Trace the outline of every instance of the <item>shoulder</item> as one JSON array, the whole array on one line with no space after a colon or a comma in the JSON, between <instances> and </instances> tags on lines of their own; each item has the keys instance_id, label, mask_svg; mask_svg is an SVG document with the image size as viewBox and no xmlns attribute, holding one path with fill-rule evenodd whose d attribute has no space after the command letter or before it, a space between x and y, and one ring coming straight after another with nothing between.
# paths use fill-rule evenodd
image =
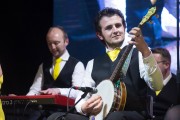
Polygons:
<instances>
[{"instance_id":1,"label":"shoulder","mask_svg":"<svg viewBox=\"0 0 180 120\"><path fill-rule=\"evenodd\" d=\"M87 65L92 64L93 64L94 60L95 59L92 59L88 61L87 64Z\"/></svg>"},{"instance_id":2,"label":"shoulder","mask_svg":"<svg viewBox=\"0 0 180 120\"><path fill-rule=\"evenodd\" d=\"M172 74L172 78L170 79L176 80L177 78L177 77L174 73L170 73Z\"/></svg>"},{"instance_id":3,"label":"shoulder","mask_svg":"<svg viewBox=\"0 0 180 120\"><path fill-rule=\"evenodd\" d=\"M83 62L78 59L74 57L70 56L68 60L69 62L75 64L79 66L84 66Z\"/></svg>"},{"instance_id":4,"label":"shoulder","mask_svg":"<svg viewBox=\"0 0 180 120\"><path fill-rule=\"evenodd\" d=\"M93 59L91 60L100 62L105 60L108 58L109 58L107 54L108 53L104 53L99 55Z\"/></svg>"},{"instance_id":5,"label":"shoulder","mask_svg":"<svg viewBox=\"0 0 180 120\"><path fill-rule=\"evenodd\" d=\"M74 57L70 56L69 59L69 60L79 62L80 60Z\"/></svg>"},{"instance_id":6,"label":"shoulder","mask_svg":"<svg viewBox=\"0 0 180 120\"><path fill-rule=\"evenodd\" d=\"M74 57L70 56L69 55L68 63L75 64L80 64L78 63L82 64L82 62L78 59Z\"/></svg>"}]
</instances>

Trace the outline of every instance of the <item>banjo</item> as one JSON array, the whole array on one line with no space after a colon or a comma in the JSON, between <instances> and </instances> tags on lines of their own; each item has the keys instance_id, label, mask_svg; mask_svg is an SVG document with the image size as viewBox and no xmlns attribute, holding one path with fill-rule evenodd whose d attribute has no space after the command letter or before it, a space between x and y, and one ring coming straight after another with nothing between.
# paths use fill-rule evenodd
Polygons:
<instances>
[{"instance_id":1,"label":"banjo","mask_svg":"<svg viewBox=\"0 0 180 120\"><path fill-rule=\"evenodd\" d=\"M120 59L117 64L110 78L102 81L103 82L100 82L96 88L97 89L97 93L96 94L101 96L103 101L103 105L101 110L98 114L94 116L90 116L90 120L104 120L107 115L111 112L116 111L123 111L126 103L126 99L127 95L126 87L125 83L121 80L123 75L122 70L124 64L127 60L127 58L129 54L132 50L133 45L131 44L129 44L126 48ZM148 21L154 15L156 11L156 7L153 7L149 9L147 14L145 15L141 21L138 26L139 28ZM118 86L113 83L116 83L119 82Z\"/></svg>"}]
</instances>

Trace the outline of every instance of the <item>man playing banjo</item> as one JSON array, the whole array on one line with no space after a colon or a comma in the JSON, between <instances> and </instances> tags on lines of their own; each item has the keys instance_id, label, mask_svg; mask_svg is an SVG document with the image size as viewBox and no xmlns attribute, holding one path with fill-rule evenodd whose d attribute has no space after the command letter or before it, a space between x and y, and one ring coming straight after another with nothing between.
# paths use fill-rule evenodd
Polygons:
<instances>
[{"instance_id":1,"label":"man playing banjo","mask_svg":"<svg viewBox=\"0 0 180 120\"><path fill-rule=\"evenodd\" d=\"M129 44L132 44L136 46L131 53L130 59L126 73L122 82L126 85L126 102L125 106L122 111L115 111L111 112L107 115L105 119L108 120L145 120L146 116L144 113L146 107L144 106L142 97L147 95L147 86L156 91L162 89L163 85L163 78L160 70L153 56L144 39L140 27L134 27L129 33L133 41L129 41ZM84 78L85 85L89 87L95 87L104 80L109 79L113 73L114 70L119 60L122 56L124 52L127 47L123 45L125 40L125 31L126 25L124 17L122 13L118 9L110 8L105 8L99 12L95 20L95 28L97 37L100 39L105 46L107 52L102 55L89 61L86 68L86 72ZM88 117L92 115L98 115L102 111L102 107L105 103L100 95L96 94L91 96L89 95L85 98L80 101L76 106L76 111L83 115L71 114L67 115L66 119L79 120L84 120L89 119ZM107 89L105 85L103 90ZM76 101L80 98L79 96ZM109 92L105 94L110 94Z\"/></svg>"},{"instance_id":2,"label":"man playing banjo","mask_svg":"<svg viewBox=\"0 0 180 120\"><path fill-rule=\"evenodd\" d=\"M115 119L122 120L119 118L126 118L130 120L135 120L133 119L141 120L145 119L142 113L146 108L142 105L141 98L143 96L147 96L146 92L147 86L154 90L159 90L163 87L162 80L162 75L154 58L150 50L145 42L141 32L140 28L134 27L129 33L131 38L135 40L128 43L136 45L136 48L134 48L128 70L127 71L125 80L123 81L126 85L127 93L126 105L125 106L124 111L118 111L110 113L107 117L107 120L117 120ZM106 48L106 52L105 54L94 59L88 62L86 69L85 78L86 85L91 85L91 87L96 87L101 81L106 79L110 77L118 61L121 57L123 52L126 47L121 48L125 38L125 30L126 26L124 18L122 14L119 10L111 8L106 8L99 12L99 13L95 20L96 33L98 37L104 44ZM94 115L98 114L101 110L103 102L101 96L96 95L84 101L79 103L76 107L77 111L83 114L91 115L90 114ZM115 60L111 60L110 56L110 52L118 51L120 50L119 54L115 58Z\"/></svg>"}]
</instances>

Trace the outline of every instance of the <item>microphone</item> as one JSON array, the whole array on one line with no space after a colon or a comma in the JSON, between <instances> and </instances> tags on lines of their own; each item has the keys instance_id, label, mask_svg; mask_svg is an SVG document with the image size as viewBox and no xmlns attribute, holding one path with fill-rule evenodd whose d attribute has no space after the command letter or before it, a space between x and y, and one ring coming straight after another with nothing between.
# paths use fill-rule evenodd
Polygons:
<instances>
[{"instance_id":1,"label":"microphone","mask_svg":"<svg viewBox=\"0 0 180 120\"><path fill-rule=\"evenodd\" d=\"M73 86L72 88L76 90L80 90L84 92L97 93L97 89L95 88L87 87L83 87Z\"/></svg>"}]
</instances>

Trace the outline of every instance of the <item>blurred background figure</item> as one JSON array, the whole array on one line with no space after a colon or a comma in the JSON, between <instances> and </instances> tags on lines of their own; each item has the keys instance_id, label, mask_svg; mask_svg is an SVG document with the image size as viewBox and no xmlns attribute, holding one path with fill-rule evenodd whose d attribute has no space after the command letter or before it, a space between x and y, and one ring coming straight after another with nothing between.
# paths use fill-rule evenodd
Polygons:
<instances>
[{"instance_id":1,"label":"blurred background figure","mask_svg":"<svg viewBox=\"0 0 180 120\"><path fill-rule=\"evenodd\" d=\"M180 105L176 105L178 106L175 106L169 109L166 114L165 117L165 119L163 120L180 120Z\"/></svg>"},{"instance_id":2,"label":"blurred background figure","mask_svg":"<svg viewBox=\"0 0 180 120\"><path fill-rule=\"evenodd\" d=\"M171 65L171 56L168 50L164 48L159 48L161 47L152 49L151 50L163 75L163 82L164 86L161 91L157 91L155 92L151 90L150 91L150 95L152 95L154 99L153 110L155 118L155 120L164 120L164 117L168 109L173 106L179 103L177 102L178 98L177 87L176 79L176 75L172 73L170 69Z\"/></svg>"}]
</instances>

